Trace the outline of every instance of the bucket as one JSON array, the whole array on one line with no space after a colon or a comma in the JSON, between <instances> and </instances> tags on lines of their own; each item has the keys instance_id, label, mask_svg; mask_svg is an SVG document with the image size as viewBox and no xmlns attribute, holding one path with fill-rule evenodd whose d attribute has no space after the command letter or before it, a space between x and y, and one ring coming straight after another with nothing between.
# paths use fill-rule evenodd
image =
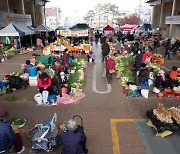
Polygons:
<instances>
[{"instance_id":1,"label":"bucket","mask_svg":"<svg viewBox=\"0 0 180 154\"><path fill-rule=\"evenodd\" d=\"M37 74L37 68L34 66L28 68L30 78L31 77L35 77Z\"/></svg>"}]
</instances>

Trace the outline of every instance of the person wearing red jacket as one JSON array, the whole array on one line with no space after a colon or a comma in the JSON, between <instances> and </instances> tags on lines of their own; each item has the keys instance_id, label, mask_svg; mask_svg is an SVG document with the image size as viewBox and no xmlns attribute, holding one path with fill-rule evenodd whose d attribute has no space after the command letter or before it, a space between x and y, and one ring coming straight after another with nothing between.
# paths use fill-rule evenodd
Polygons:
<instances>
[{"instance_id":1,"label":"person wearing red jacket","mask_svg":"<svg viewBox=\"0 0 180 154\"><path fill-rule=\"evenodd\" d=\"M153 56L152 52L148 51L144 53L142 57L142 63L148 64L149 63L153 60Z\"/></svg>"},{"instance_id":2,"label":"person wearing red jacket","mask_svg":"<svg viewBox=\"0 0 180 154\"><path fill-rule=\"evenodd\" d=\"M105 62L106 68L106 77L109 85L112 79L112 75L115 71L115 61L110 57L112 56L108 55Z\"/></svg>"},{"instance_id":3,"label":"person wearing red jacket","mask_svg":"<svg viewBox=\"0 0 180 154\"><path fill-rule=\"evenodd\" d=\"M52 92L53 94L52 83L51 78L49 77L47 73L43 72L40 77L38 81L38 87L41 94L44 90L47 90L51 96Z\"/></svg>"}]
</instances>

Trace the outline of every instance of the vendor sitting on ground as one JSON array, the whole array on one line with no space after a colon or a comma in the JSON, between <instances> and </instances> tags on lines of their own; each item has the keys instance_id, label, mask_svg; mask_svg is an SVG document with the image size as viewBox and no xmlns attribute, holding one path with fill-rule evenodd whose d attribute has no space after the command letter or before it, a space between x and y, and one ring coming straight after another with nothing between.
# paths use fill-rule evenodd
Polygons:
<instances>
[{"instance_id":1,"label":"vendor sitting on ground","mask_svg":"<svg viewBox=\"0 0 180 154\"><path fill-rule=\"evenodd\" d=\"M24 150L25 149L23 145L22 147L22 139L19 133L19 131L17 127L14 127L12 128L11 124L8 122L9 114L6 110L0 109L0 153L5 153L9 151L11 150L9 149L12 149L13 145L16 152L18 153L22 153Z\"/></svg>"},{"instance_id":2,"label":"vendor sitting on ground","mask_svg":"<svg viewBox=\"0 0 180 154\"><path fill-rule=\"evenodd\" d=\"M40 76L38 82L38 87L41 94L44 90L45 90L49 92L50 95L53 94L52 83L51 79L47 73L43 72Z\"/></svg>"},{"instance_id":3,"label":"vendor sitting on ground","mask_svg":"<svg viewBox=\"0 0 180 154\"><path fill-rule=\"evenodd\" d=\"M86 137L82 130L78 129L78 127L75 121L73 120L69 120L67 123L67 132L63 132L61 135L62 145L62 154L87 154L88 150L86 148Z\"/></svg>"},{"instance_id":4,"label":"vendor sitting on ground","mask_svg":"<svg viewBox=\"0 0 180 154\"><path fill-rule=\"evenodd\" d=\"M180 76L180 72L178 72L177 67L178 66L174 66L173 65L172 70L170 73L170 77L174 80L176 80L177 77Z\"/></svg>"},{"instance_id":5,"label":"vendor sitting on ground","mask_svg":"<svg viewBox=\"0 0 180 154\"><path fill-rule=\"evenodd\" d=\"M163 88L168 88L173 89L173 87L174 83L169 74L166 74L166 75L164 83Z\"/></svg>"},{"instance_id":6,"label":"vendor sitting on ground","mask_svg":"<svg viewBox=\"0 0 180 154\"><path fill-rule=\"evenodd\" d=\"M59 93L60 97L62 97L62 88L67 88L67 92L65 93L70 94L71 88L68 83L67 76L66 77L64 72L60 72L60 77L58 79L58 86L57 84L58 88L57 86Z\"/></svg>"},{"instance_id":7,"label":"vendor sitting on ground","mask_svg":"<svg viewBox=\"0 0 180 154\"><path fill-rule=\"evenodd\" d=\"M148 67L147 69L146 64L142 63L141 66L141 68L138 75L139 79L138 85L139 84L142 82L144 83L148 81L149 76Z\"/></svg>"},{"instance_id":8,"label":"vendor sitting on ground","mask_svg":"<svg viewBox=\"0 0 180 154\"><path fill-rule=\"evenodd\" d=\"M26 64L24 68L24 73L29 73L29 67L33 66L30 64L30 60L26 60Z\"/></svg>"},{"instance_id":9,"label":"vendor sitting on ground","mask_svg":"<svg viewBox=\"0 0 180 154\"><path fill-rule=\"evenodd\" d=\"M163 86L164 88L165 76L164 74L166 73L162 70L160 70L157 75L156 78L155 83L155 87L158 89L162 88Z\"/></svg>"}]
</instances>

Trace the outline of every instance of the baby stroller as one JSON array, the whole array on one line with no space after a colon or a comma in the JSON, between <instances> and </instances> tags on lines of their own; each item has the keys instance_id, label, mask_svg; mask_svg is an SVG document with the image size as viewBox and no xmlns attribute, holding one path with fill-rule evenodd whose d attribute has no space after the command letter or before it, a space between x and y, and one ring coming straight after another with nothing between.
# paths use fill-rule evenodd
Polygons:
<instances>
[{"instance_id":1,"label":"baby stroller","mask_svg":"<svg viewBox=\"0 0 180 154\"><path fill-rule=\"evenodd\" d=\"M57 114L55 113L51 121L47 121L43 124L39 124L35 125L35 127L31 129L30 133L29 131L30 136L32 136L32 152L38 150L45 150L47 152L53 151L53 147L57 146L58 143L57 142L58 131L57 127L55 123L57 122ZM35 131L37 132L34 132Z\"/></svg>"}]
</instances>

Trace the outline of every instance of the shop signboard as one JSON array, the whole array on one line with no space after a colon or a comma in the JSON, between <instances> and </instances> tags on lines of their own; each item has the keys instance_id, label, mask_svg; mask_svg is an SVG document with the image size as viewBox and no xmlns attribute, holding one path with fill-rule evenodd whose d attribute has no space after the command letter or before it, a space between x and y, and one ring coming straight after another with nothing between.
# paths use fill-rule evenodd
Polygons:
<instances>
[{"instance_id":1,"label":"shop signboard","mask_svg":"<svg viewBox=\"0 0 180 154\"><path fill-rule=\"evenodd\" d=\"M166 20L165 24L180 24L180 16L168 16L167 18L166 16Z\"/></svg>"},{"instance_id":2,"label":"shop signboard","mask_svg":"<svg viewBox=\"0 0 180 154\"><path fill-rule=\"evenodd\" d=\"M75 31L67 30L60 30L60 35L65 37L72 36L77 37L81 37L88 36L88 29L84 30L73 30Z\"/></svg>"},{"instance_id":3,"label":"shop signboard","mask_svg":"<svg viewBox=\"0 0 180 154\"><path fill-rule=\"evenodd\" d=\"M15 23L20 24L24 24L28 26L31 26L32 24L32 22L31 15L25 15L10 13L0 11L0 18L1 16L0 21L0 28L6 27L6 26L12 22Z\"/></svg>"}]
</instances>

